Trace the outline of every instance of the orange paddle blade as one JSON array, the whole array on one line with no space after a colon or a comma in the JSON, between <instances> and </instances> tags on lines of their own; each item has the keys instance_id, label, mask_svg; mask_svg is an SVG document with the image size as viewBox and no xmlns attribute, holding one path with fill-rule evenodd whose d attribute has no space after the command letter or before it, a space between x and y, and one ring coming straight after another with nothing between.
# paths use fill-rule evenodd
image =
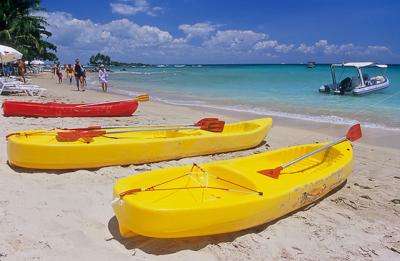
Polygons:
<instances>
[{"instance_id":1,"label":"orange paddle blade","mask_svg":"<svg viewBox=\"0 0 400 261\"><path fill-rule=\"evenodd\" d=\"M267 169L258 171L258 173L262 174L263 175L271 177L276 179L278 178L280 174L283 169L280 165L279 167L278 167L274 169Z\"/></svg>"},{"instance_id":2,"label":"orange paddle blade","mask_svg":"<svg viewBox=\"0 0 400 261\"><path fill-rule=\"evenodd\" d=\"M351 141L352 142L357 140L362 137L361 125L359 124L355 124L349 129L346 135L347 140Z\"/></svg>"},{"instance_id":3,"label":"orange paddle blade","mask_svg":"<svg viewBox=\"0 0 400 261\"><path fill-rule=\"evenodd\" d=\"M217 121L213 121L206 123L202 123L204 124L200 126L201 131L202 130L204 130L212 132L222 132L224 128L225 122L223 121L219 121L219 120Z\"/></svg>"},{"instance_id":4,"label":"orange paddle blade","mask_svg":"<svg viewBox=\"0 0 400 261\"><path fill-rule=\"evenodd\" d=\"M203 126L201 125L207 124L211 122L215 122L220 120L217 118L204 118L200 120L193 125L199 126Z\"/></svg>"},{"instance_id":5,"label":"orange paddle blade","mask_svg":"<svg viewBox=\"0 0 400 261\"><path fill-rule=\"evenodd\" d=\"M56 137L57 141L64 142L71 142L79 140L81 138L91 138L100 136L105 134L107 132L100 130L90 130L86 131L78 130L78 131L58 132L56 135Z\"/></svg>"}]
</instances>

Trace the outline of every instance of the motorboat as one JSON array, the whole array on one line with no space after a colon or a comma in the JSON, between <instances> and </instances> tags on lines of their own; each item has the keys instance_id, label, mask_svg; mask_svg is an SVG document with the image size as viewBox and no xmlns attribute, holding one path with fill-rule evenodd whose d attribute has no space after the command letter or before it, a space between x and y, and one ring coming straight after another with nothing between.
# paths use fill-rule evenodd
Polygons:
<instances>
[{"instance_id":1,"label":"motorboat","mask_svg":"<svg viewBox=\"0 0 400 261\"><path fill-rule=\"evenodd\" d=\"M385 64L378 64L371 62L348 62L350 63L332 64L331 66L332 84L328 84L320 86L319 91L320 92L328 93L332 92L335 94L343 95L348 93L352 93L354 95L362 95L382 90L389 87L389 80L386 75L386 71L388 66ZM365 71L371 71L371 69L376 71L376 69L383 70L383 71L371 77ZM348 75L345 73L349 71L353 71L353 75Z\"/></svg>"},{"instance_id":2,"label":"motorboat","mask_svg":"<svg viewBox=\"0 0 400 261\"><path fill-rule=\"evenodd\" d=\"M316 62L314 61L308 61L307 64L307 68L314 68L316 66Z\"/></svg>"}]
</instances>

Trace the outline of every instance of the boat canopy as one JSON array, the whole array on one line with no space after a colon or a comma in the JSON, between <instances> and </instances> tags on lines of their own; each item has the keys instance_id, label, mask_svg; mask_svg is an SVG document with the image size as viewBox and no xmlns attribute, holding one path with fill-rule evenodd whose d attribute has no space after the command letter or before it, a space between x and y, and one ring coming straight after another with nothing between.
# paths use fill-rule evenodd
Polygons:
<instances>
[{"instance_id":1,"label":"boat canopy","mask_svg":"<svg viewBox=\"0 0 400 261\"><path fill-rule=\"evenodd\" d=\"M387 68L387 65L383 64L378 64L371 62L351 62L347 63L337 64L332 64L332 66L339 67L354 67L358 68L369 67L373 67L373 66L381 68Z\"/></svg>"}]
</instances>

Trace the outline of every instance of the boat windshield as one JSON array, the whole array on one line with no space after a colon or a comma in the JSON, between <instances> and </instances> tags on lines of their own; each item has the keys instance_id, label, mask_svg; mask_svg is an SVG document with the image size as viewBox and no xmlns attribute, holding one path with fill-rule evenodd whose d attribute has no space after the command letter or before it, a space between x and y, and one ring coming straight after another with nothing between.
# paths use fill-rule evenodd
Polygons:
<instances>
[{"instance_id":1,"label":"boat windshield","mask_svg":"<svg viewBox=\"0 0 400 261\"><path fill-rule=\"evenodd\" d=\"M385 72L386 70L382 68L376 67L364 67L366 68L361 68L363 74L365 74L369 76L369 80L370 79L377 76L385 76L386 72Z\"/></svg>"},{"instance_id":2,"label":"boat windshield","mask_svg":"<svg viewBox=\"0 0 400 261\"><path fill-rule=\"evenodd\" d=\"M361 83L361 82L358 70L354 67L343 67L339 66L341 67L335 67L333 68L336 80L336 84L340 85L340 83L344 82L348 82L352 86L350 87L354 88L362 84Z\"/></svg>"}]
</instances>

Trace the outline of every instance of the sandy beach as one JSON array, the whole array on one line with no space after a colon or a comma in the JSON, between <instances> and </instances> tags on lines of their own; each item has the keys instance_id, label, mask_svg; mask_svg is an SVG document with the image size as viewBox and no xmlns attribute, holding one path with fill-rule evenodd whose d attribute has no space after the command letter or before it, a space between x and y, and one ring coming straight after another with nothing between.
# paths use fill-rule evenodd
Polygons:
<instances>
[{"instance_id":1,"label":"sandy beach","mask_svg":"<svg viewBox=\"0 0 400 261\"><path fill-rule=\"evenodd\" d=\"M17 260L125 260L129 258L133 260L279 260L400 260L400 132L381 133L375 129L366 129L362 141L354 143L354 170L346 184L316 203L271 223L234 233L195 238L175 239L157 239L142 237L122 239L118 233L117 222L111 207L112 188L116 179L150 170L193 163L201 163L244 156L294 145L332 140L346 133L348 126L324 124L285 119L274 119L274 126L266 139L266 143L256 148L244 151L161 162L152 164L106 167L95 170L57 171L39 171L22 169L8 166L5 135L9 132L27 129L46 129L56 127L100 125L117 125L177 123L194 122L204 117L216 116L228 122L259 116L247 114L235 114L222 111L205 111L194 108L175 106L152 101L140 104L138 111L132 117L112 118L29 118L0 116L1 151L0 156L0 261ZM47 89L42 98L23 96L0 96L0 100L75 102L98 102L127 99L123 96L91 90L79 93L74 85L56 83L49 73L32 76L30 81Z\"/></svg>"}]
</instances>

